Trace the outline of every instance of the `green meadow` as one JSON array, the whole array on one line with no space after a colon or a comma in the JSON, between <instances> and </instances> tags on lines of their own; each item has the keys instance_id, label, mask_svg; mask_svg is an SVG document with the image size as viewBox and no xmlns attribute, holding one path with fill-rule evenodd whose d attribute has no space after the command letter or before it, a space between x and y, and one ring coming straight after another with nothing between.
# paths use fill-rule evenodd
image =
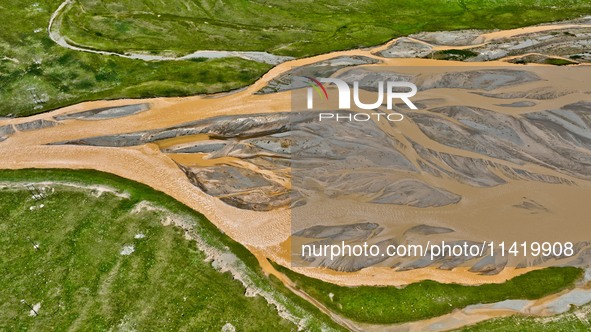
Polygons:
<instances>
[{"instance_id":1,"label":"green meadow","mask_svg":"<svg viewBox=\"0 0 591 332\"><path fill-rule=\"evenodd\" d=\"M382 43L394 37L425 31L472 29L506 29L575 17L591 12L591 3L584 1L523 0L518 1L454 0L383 1L317 0L272 1L266 0L241 1L237 0L230 1L206 0L201 1L181 0L162 1L146 0L126 0L114 2L105 2L93 0L81 0L74 3L66 13L61 32L77 44L104 50L123 52L130 50L175 51L182 55L198 49L219 50L265 51L275 54L297 56L306 56L333 51L369 46Z\"/></svg>"},{"instance_id":2,"label":"green meadow","mask_svg":"<svg viewBox=\"0 0 591 332\"><path fill-rule=\"evenodd\" d=\"M169 1L135 0L112 1L78 0L68 6L57 29L71 42L87 48L120 52L136 52L152 54L182 55L198 50L221 50L266 51L277 55L306 56L339 50L375 45L396 37L422 31L466 29L503 29L572 18L591 13L591 3L582 0L560 1L542 0L500 1L468 0L453 1L429 0L400 2L388 1L301 0L293 1L201 1L173 0ZM142 61L69 50L56 45L48 36L46 29L51 15L62 2L58 0L2 1L0 9L5 16L0 25L0 116L26 116L88 100L166 96L182 96L233 90L250 84L270 69L270 65L237 58L187 61Z\"/></svg>"},{"instance_id":3,"label":"green meadow","mask_svg":"<svg viewBox=\"0 0 591 332\"><path fill-rule=\"evenodd\" d=\"M315 331L325 330L336 331L342 329L311 305L264 276L256 259L243 247L222 234L202 216L167 196L148 187L107 174L89 171L58 171L28 170L24 171L0 171L0 183L21 183L17 188L0 188L0 286L0 331L137 331L221 331L228 323L239 331L297 331L297 324L279 316L277 308L261 296L246 296L247 289L237 278L246 280L249 288L265 293L299 323L304 318L306 330ZM221 258L207 259L204 247L211 252L220 251L230 265L239 271L239 277L214 267L225 261ZM191 233L200 243L185 238L184 231L174 225L162 226L167 217L193 226ZM59 183L100 186L116 189L119 195L90 188L77 188ZM35 200L31 191L21 184L31 183L45 195L45 199ZM137 209L145 203L158 209ZM29 315L38 303L37 316ZM37 181L51 182L44 185Z\"/></svg>"},{"instance_id":4,"label":"green meadow","mask_svg":"<svg viewBox=\"0 0 591 332\"><path fill-rule=\"evenodd\" d=\"M200 59L181 61L142 61L69 50L57 45L49 38L46 30L51 15L62 1L53 0L22 0L0 2L0 10L4 15L9 14L8 18L0 21L0 102L0 116L26 116L88 100L131 98L142 98L162 96L182 96L226 91L236 89L252 83L271 67L268 65L237 58L216 59L208 60Z\"/></svg>"},{"instance_id":5,"label":"green meadow","mask_svg":"<svg viewBox=\"0 0 591 332\"><path fill-rule=\"evenodd\" d=\"M516 315L504 318L499 318L488 320L472 326L457 330L457 332L562 332L566 331L573 332L585 332L591 330L591 318L588 313L591 309L591 305L586 305L579 308L575 308L568 312L563 314L546 317L529 317Z\"/></svg>"},{"instance_id":6,"label":"green meadow","mask_svg":"<svg viewBox=\"0 0 591 332\"><path fill-rule=\"evenodd\" d=\"M575 282L583 276L583 270L572 267L555 267L532 271L516 277L500 284L487 284L476 286L468 286L456 284L444 284L429 280L411 284L401 288L391 286L375 287L370 286L352 287L343 287L294 273L289 269L276 265L279 271L286 274L300 289L318 300L333 311L356 321L377 324L392 324L420 320L439 316L449 313L458 308L463 308L472 304L497 302L509 299L537 299L573 287Z\"/></svg>"}]
</instances>

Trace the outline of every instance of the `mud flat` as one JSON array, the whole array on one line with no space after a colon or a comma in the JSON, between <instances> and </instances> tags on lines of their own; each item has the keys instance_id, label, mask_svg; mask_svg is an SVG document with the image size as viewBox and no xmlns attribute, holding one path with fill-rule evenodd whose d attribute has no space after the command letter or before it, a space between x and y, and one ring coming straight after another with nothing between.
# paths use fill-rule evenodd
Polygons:
<instances>
[{"instance_id":1,"label":"mud flat","mask_svg":"<svg viewBox=\"0 0 591 332\"><path fill-rule=\"evenodd\" d=\"M564 65L568 64L585 63L591 61L590 44L591 22L587 17L576 20L561 22L550 25L543 25L505 31L464 30L444 32L423 32L405 37L399 38L380 51L374 54L387 58L430 58L441 52L450 51L465 55L456 59L473 62L489 61L507 58L512 62L521 63L539 63Z\"/></svg>"},{"instance_id":2,"label":"mud flat","mask_svg":"<svg viewBox=\"0 0 591 332\"><path fill-rule=\"evenodd\" d=\"M459 46L466 45L476 45L481 43L485 40L482 34L487 32L480 30L461 30L457 31L423 32L411 35L410 37L430 44L437 45Z\"/></svg>"},{"instance_id":3,"label":"mud flat","mask_svg":"<svg viewBox=\"0 0 591 332\"><path fill-rule=\"evenodd\" d=\"M397 40L388 46L388 48L381 51L376 54L385 58L421 58L426 56L432 53L433 49L432 45L415 39L409 38L398 38Z\"/></svg>"},{"instance_id":4,"label":"mud flat","mask_svg":"<svg viewBox=\"0 0 591 332\"><path fill-rule=\"evenodd\" d=\"M498 39L490 42L483 46L472 48L470 50L479 54L475 57L468 61L487 61L509 56L515 56L536 53L540 56L556 56L571 59L572 63L583 62L589 62L591 55L589 51L591 31L591 26L586 26L582 27L568 27L556 30L526 33L511 37ZM544 62L539 59L539 63Z\"/></svg>"},{"instance_id":5,"label":"mud flat","mask_svg":"<svg viewBox=\"0 0 591 332\"><path fill-rule=\"evenodd\" d=\"M336 57L292 69L273 79L263 88L256 94L265 94L302 88L307 87L308 83L306 77L328 77L341 69L351 66L355 66L367 64L374 64L379 62L379 60L364 56L338 56Z\"/></svg>"},{"instance_id":6,"label":"mud flat","mask_svg":"<svg viewBox=\"0 0 591 332\"><path fill-rule=\"evenodd\" d=\"M145 104L135 104L116 107L111 107L99 108L86 111L55 116L54 119L59 121L71 119L101 120L104 119L118 118L127 116L135 114L149 109L149 104L143 103Z\"/></svg>"},{"instance_id":7,"label":"mud flat","mask_svg":"<svg viewBox=\"0 0 591 332\"><path fill-rule=\"evenodd\" d=\"M0 126L0 141L6 140L9 136L15 132L15 130L13 126L11 125Z\"/></svg>"},{"instance_id":8,"label":"mud flat","mask_svg":"<svg viewBox=\"0 0 591 332\"><path fill-rule=\"evenodd\" d=\"M49 127L56 126L58 123L54 121L48 120L39 119L39 120L30 121L30 122L21 123L14 125L15 129L19 131L32 131L40 129Z\"/></svg>"}]
</instances>

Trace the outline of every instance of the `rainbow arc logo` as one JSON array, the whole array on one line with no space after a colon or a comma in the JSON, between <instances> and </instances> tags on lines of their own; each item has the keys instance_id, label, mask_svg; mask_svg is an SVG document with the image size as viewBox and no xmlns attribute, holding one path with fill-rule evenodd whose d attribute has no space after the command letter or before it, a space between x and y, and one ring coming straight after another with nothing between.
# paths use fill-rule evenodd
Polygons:
<instances>
[{"instance_id":1,"label":"rainbow arc logo","mask_svg":"<svg viewBox=\"0 0 591 332\"><path fill-rule=\"evenodd\" d=\"M311 77L305 76L305 78L309 80L308 84L317 92L320 97L324 97L327 101L328 100L328 96L327 91L323 84L319 81L316 79Z\"/></svg>"}]
</instances>

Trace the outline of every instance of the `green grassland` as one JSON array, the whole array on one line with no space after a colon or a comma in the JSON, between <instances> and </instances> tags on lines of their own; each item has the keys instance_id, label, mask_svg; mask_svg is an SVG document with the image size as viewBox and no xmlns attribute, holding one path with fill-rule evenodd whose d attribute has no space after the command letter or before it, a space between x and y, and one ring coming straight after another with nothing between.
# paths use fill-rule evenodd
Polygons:
<instances>
[{"instance_id":1,"label":"green grassland","mask_svg":"<svg viewBox=\"0 0 591 332\"><path fill-rule=\"evenodd\" d=\"M444 284L428 280L408 285L403 288L389 287L345 287L332 284L297 274L284 267L276 266L279 270L287 275L301 289L318 300L336 313L360 322L383 324L399 323L424 319L438 316L449 313L458 308L462 308L472 304L496 302L509 299L535 299L558 292L563 289L573 287L576 280L582 277L583 270L571 267L549 268L529 272L500 284L487 284L476 286L467 286L456 284Z\"/></svg>"},{"instance_id":2,"label":"green grassland","mask_svg":"<svg viewBox=\"0 0 591 332\"><path fill-rule=\"evenodd\" d=\"M161 225L161 219L171 214L195 225L196 233L204 243L236 257L243 273L260 289L268 292L294 316L308 318L308 331L341 329L310 304L289 292L263 275L256 259L244 248L223 235L202 216L170 198L145 186L110 175L89 171L70 172L59 171L28 170L24 171L0 171L0 181L22 181L32 183L39 181L58 181L74 183L107 185L129 194L131 198L121 198L109 193L96 197L89 190L53 185L55 192L36 202L27 189L0 189L0 286L0 331L46 331L50 330L107 331L219 331L229 322L239 331L297 331L297 326L279 316L275 307L259 296L246 297L244 286L228 273L218 272L197 247L195 241L186 240L178 227ZM167 210L132 213L133 207L143 200ZM32 317L22 299L30 304L41 303L38 316ZM134 245L135 251L129 255L120 255L125 245ZM30 206L45 206L31 211ZM32 243L39 243L39 249L35 250ZM145 238L134 238L141 233Z\"/></svg>"},{"instance_id":3,"label":"green grassland","mask_svg":"<svg viewBox=\"0 0 591 332\"><path fill-rule=\"evenodd\" d=\"M64 14L61 32L74 42L88 47L121 52L136 51L183 54L202 49L267 51L280 55L306 56L336 50L379 44L395 37L421 31L472 28L509 28L576 17L591 13L591 2L582 0L560 1L545 0L497 1L472 0L446 1L441 0L399 1L347 1L341 0L253 1L233 0L225 2L173 0L169 1L135 0L112 1L78 0ZM248 85L269 69L268 65L236 58L201 61L149 62L68 50L57 45L48 38L46 30L50 16L60 6L61 0L21 0L1 2L0 10L5 16L0 25L0 115L26 116L87 100L189 95L230 90Z\"/></svg>"},{"instance_id":4,"label":"green grassland","mask_svg":"<svg viewBox=\"0 0 591 332\"><path fill-rule=\"evenodd\" d=\"M549 64L553 65L560 66L568 65L577 64L576 62L558 58L549 58L544 61L545 64Z\"/></svg>"},{"instance_id":5,"label":"green grassland","mask_svg":"<svg viewBox=\"0 0 591 332\"><path fill-rule=\"evenodd\" d=\"M449 50L436 51L426 57L430 58L442 60L463 61L466 59L477 56L478 54L472 51L468 50L462 50L453 49Z\"/></svg>"},{"instance_id":6,"label":"green grassland","mask_svg":"<svg viewBox=\"0 0 591 332\"><path fill-rule=\"evenodd\" d=\"M100 49L122 52L130 50L143 50L158 51L173 50L183 54L199 49L224 50L255 50L284 55L305 56L331 51L375 45L397 36L423 31L452 30L469 28L484 29L505 29L574 17L591 12L591 3L587 1L522 0L518 1L508 0L487 1L483 0L456 0L452 1L432 0L409 1L357 0L315 0L271 1L267 0L233 1L205 0L201 1L181 0L162 1L150 0L127 0L112 2L81 0L75 3L66 14L62 32L76 43Z\"/></svg>"},{"instance_id":7,"label":"green grassland","mask_svg":"<svg viewBox=\"0 0 591 332\"><path fill-rule=\"evenodd\" d=\"M566 332L585 332L591 330L591 317L588 315L591 309L591 305L587 305L574 309L567 313L548 317L530 317L514 315L510 317L493 319L471 326L456 331L466 332Z\"/></svg>"},{"instance_id":8,"label":"green grassland","mask_svg":"<svg viewBox=\"0 0 591 332\"><path fill-rule=\"evenodd\" d=\"M49 39L46 30L50 16L62 1L55 0L40 1L32 0L21 0L19 1L3 1L0 5L0 12L7 16L0 23L0 116L12 115L25 116L87 100L168 96L182 96L226 91L242 87L253 82L271 67L268 65L236 58L223 59L151 62L73 51L62 48ZM34 99L40 99L42 103L37 103Z\"/></svg>"}]
</instances>

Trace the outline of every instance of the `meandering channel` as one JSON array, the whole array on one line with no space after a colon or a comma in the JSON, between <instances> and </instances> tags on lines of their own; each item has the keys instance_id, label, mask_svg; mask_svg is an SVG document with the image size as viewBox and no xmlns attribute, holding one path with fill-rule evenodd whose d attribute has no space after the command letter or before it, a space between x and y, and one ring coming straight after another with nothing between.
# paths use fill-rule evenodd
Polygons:
<instances>
[{"instance_id":1,"label":"meandering channel","mask_svg":"<svg viewBox=\"0 0 591 332\"><path fill-rule=\"evenodd\" d=\"M177 57L163 56L129 52L124 54L115 52L92 49L92 48L74 45L64 36L60 33L61 23L61 15L67 12L69 5L73 4L76 0L67 0L62 3L51 16L47 29L49 37L57 44L63 47L71 50L98 54L123 57L124 58L148 61L170 61L187 60L201 58L213 59L218 58L238 57L248 60L275 65L294 59L293 57L275 55L267 52L253 51L228 51L206 50L199 50L183 56Z\"/></svg>"}]
</instances>

